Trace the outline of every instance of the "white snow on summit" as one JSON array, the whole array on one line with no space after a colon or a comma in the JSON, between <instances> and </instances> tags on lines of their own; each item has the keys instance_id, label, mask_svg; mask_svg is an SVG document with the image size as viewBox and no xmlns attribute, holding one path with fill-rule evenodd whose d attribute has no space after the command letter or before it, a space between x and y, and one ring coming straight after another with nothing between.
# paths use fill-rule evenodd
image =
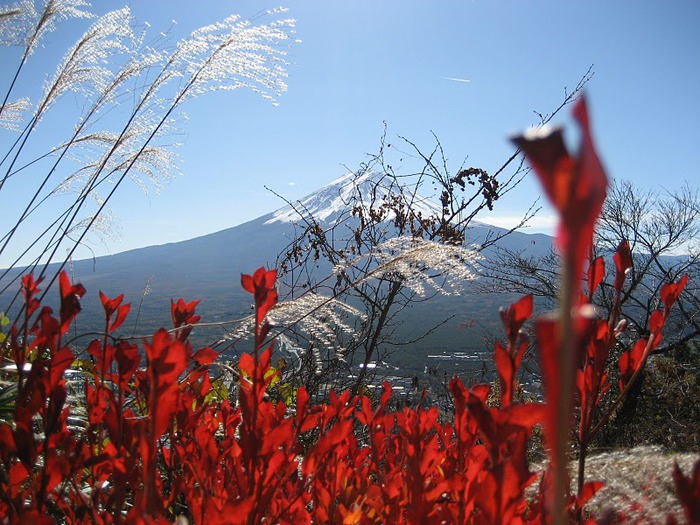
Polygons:
<instances>
[{"instance_id":1,"label":"white snow on summit","mask_svg":"<svg viewBox=\"0 0 700 525\"><path fill-rule=\"evenodd\" d=\"M384 197L401 190L393 179L384 178L382 174L377 172L368 172L357 174L350 172L302 199L273 212L272 217L264 223L268 224L279 222L296 222L300 220L300 212L306 217L311 216L320 221L325 221L332 217L348 211L353 196L362 195L365 206L381 206ZM413 208L426 216L440 214L440 206L426 199L417 196Z\"/></svg>"}]
</instances>

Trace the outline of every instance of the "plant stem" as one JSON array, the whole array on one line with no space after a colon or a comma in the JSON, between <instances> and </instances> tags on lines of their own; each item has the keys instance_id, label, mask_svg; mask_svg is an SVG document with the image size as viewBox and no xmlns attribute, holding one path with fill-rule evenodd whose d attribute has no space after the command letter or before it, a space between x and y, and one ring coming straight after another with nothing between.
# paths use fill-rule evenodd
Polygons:
<instances>
[{"instance_id":1,"label":"plant stem","mask_svg":"<svg viewBox=\"0 0 700 525\"><path fill-rule=\"evenodd\" d=\"M560 358L558 362L559 374L559 398L557 402L557 413L555 434L554 457L552 517L554 525L563 525L565 521L564 511L566 495L568 491L567 472L568 457L569 429L571 410L572 384L572 374L574 367L575 346L576 342L572 322L572 316L573 298L576 291L574 280L575 273L573 269L575 263L567 256L563 263L562 286L559 299L559 332Z\"/></svg>"}]
</instances>

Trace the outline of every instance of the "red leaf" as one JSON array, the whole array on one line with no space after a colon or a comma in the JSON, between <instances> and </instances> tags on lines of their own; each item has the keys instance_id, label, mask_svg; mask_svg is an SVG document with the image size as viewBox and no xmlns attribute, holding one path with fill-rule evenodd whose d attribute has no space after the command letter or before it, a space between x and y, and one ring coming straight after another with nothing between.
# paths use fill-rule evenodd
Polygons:
<instances>
[{"instance_id":1,"label":"red leaf","mask_svg":"<svg viewBox=\"0 0 700 525\"><path fill-rule=\"evenodd\" d=\"M297 392L296 401L297 405L296 416L296 425L299 432L307 412L308 408L309 395L305 387L301 386Z\"/></svg>"},{"instance_id":2,"label":"red leaf","mask_svg":"<svg viewBox=\"0 0 700 525\"><path fill-rule=\"evenodd\" d=\"M530 134L517 137L513 139L514 143L523 150L528 160L535 170L549 199L560 212L565 209L571 200L571 191L574 163L568 152L563 139L563 133L561 129L555 129L549 132L541 129L537 135Z\"/></svg>"},{"instance_id":3,"label":"red leaf","mask_svg":"<svg viewBox=\"0 0 700 525\"><path fill-rule=\"evenodd\" d=\"M30 523L33 525L55 525L55 520L50 516L44 513L37 510L31 510L27 512L22 514L22 523Z\"/></svg>"},{"instance_id":4,"label":"red leaf","mask_svg":"<svg viewBox=\"0 0 700 525\"><path fill-rule=\"evenodd\" d=\"M57 347L59 336L61 333L61 326L58 320L53 317L51 308L44 306L39 314L37 322L39 327L39 336L34 341L31 346L34 347L42 347L50 349L54 349ZM68 325L66 325L66 330L68 329Z\"/></svg>"},{"instance_id":5,"label":"red leaf","mask_svg":"<svg viewBox=\"0 0 700 525\"><path fill-rule=\"evenodd\" d=\"M277 274L277 269L267 270L267 271L262 268L255 272L257 276L258 272L262 274L262 278L264 282L264 287L267 289L272 289L275 285ZM259 270L263 270L261 273Z\"/></svg>"},{"instance_id":6,"label":"red leaf","mask_svg":"<svg viewBox=\"0 0 700 525\"><path fill-rule=\"evenodd\" d=\"M582 508L587 502L591 500L600 489L605 486L605 483L600 481L591 481L584 484L582 489L576 500L576 505L578 509Z\"/></svg>"},{"instance_id":7,"label":"red leaf","mask_svg":"<svg viewBox=\"0 0 700 525\"><path fill-rule=\"evenodd\" d=\"M528 294L509 306L506 310L500 309L500 315L504 325L509 343L514 347L520 331L523 325L530 317L533 311L533 296Z\"/></svg>"},{"instance_id":8,"label":"red leaf","mask_svg":"<svg viewBox=\"0 0 700 525\"><path fill-rule=\"evenodd\" d=\"M194 354L193 359L201 365L207 365L213 363L219 355L216 351L209 347L205 347L200 349Z\"/></svg>"},{"instance_id":9,"label":"red leaf","mask_svg":"<svg viewBox=\"0 0 700 525\"><path fill-rule=\"evenodd\" d=\"M198 300L187 302L182 298L180 298L176 301L171 300L171 315L174 329L187 324L193 324L199 321L201 317L195 314L195 310L200 301Z\"/></svg>"},{"instance_id":10,"label":"red leaf","mask_svg":"<svg viewBox=\"0 0 700 525\"><path fill-rule=\"evenodd\" d=\"M11 427L8 424L4 423L0 423L0 457L7 465L10 456L17 453L15 442Z\"/></svg>"},{"instance_id":11,"label":"red leaf","mask_svg":"<svg viewBox=\"0 0 700 525\"><path fill-rule=\"evenodd\" d=\"M536 320L535 324L540 353L540 361L546 400L546 411L543 419L545 439L550 447L555 448L555 438L559 425L569 425L571 421L559 421L559 407L564 403L571 408L573 399L562 399L561 386L565 378L561 378L560 361L569 357L563 352L575 352L575 362L579 362L594 332L596 324L592 318L579 311L578 315L572 317L572 321L577 338L577 348L563 348L559 332L560 326L557 317L541 317ZM571 368L568 380L571 384L575 384L575 368ZM556 453L551 456L557 457ZM573 417L570 412L569 417Z\"/></svg>"},{"instance_id":12,"label":"red leaf","mask_svg":"<svg viewBox=\"0 0 700 525\"><path fill-rule=\"evenodd\" d=\"M148 362L147 372L150 379L151 399L149 406L154 424L154 433L156 438L161 436L167 427L170 419L177 408L176 401L179 390L177 380L187 366L187 352L183 343L177 339L173 339L166 330L160 329L154 336L152 342L143 342Z\"/></svg>"},{"instance_id":13,"label":"red leaf","mask_svg":"<svg viewBox=\"0 0 700 525\"><path fill-rule=\"evenodd\" d=\"M34 280L34 277L31 273L22 277L21 282L21 290L25 300L25 304L27 305L27 315L32 316L38 308L40 304L39 299L35 297L41 290L37 287L43 280L43 276L37 280Z\"/></svg>"},{"instance_id":14,"label":"red leaf","mask_svg":"<svg viewBox=\"0 0 700 525\"><path fill-rule=\"evenodd\" d=\"M688 279L688 275L683 275L679 281L675 283L667 283L661 287L661 298L664 303L667 312L677 301L680 295L687 283Z\"/></svg>"},{"instance_id":15,"label":"red leaf","mask_svg":"<svg viewBox=\"0 0 700 525\"><path fill-rule=\"evenodd\" d=\"M85 393L87 409L88 420L95 428L102 423L108 402L104 389L95 389L89 384L87 384Z\"/></svg>"},{"instance_id":16,"label":"red leaf","mask_svg":"<svg viewBox=\"0 0 700 525\"><path fill-rule=\"evenodd\" d=\"M605 264L602 257L597 257L590 265L588 271L588 296L591 302L598 287L602 282L605 276Z\"/></svg>"},{"instance_id":17,"label":"red leaf","mask_svg":"<svg viewBox=\"0 0 700 525\"><path fill-rule=\"evenodd\" d=\"M124 388L131 379L138 368L140 361L139 348L135 345L131 344L126 341L119 341L115 348L114 355L117 365L120 386Z\"/></svg>"},{"instance_id":18,"label":"red leaf","mask_svg":"<svg viewBox=\"0 0 700 525\"><path fill-rule=\"evenodd\" d=\"M28 471L25 467L21 462L17 462L12 465L9 470L9 485L12 497L16 497L20 490L22 485L29 475Z\"/></svg>"},{"instance_id":19,"label":"red leaf","mask_svg":"<svg viewBox=\"0 0 700 525\"><path fill-rule=\"evenodd\" d=\"M607 186L607 178L596 152L590 131L588 113L585 100L582 96L574 105L573 114L581 129L581 141L577 157L569 155L563 139L562 131L558 129L545 134L525 135L514 139L515 144L522 150L535 171L548 197L561 217L557 232L557 241L566 258L570 261L572 275L578 275L591 246L594 226L606 196Z\"/></svg>"},{"instance_id":20,"label":"red leaf","mask_svg":"<svg viewBox=\"0 0 700 525\"><path fill-rule=\"evenodd\" d=\"M614 285L617 292L620 293L627 274L633 267L633 262L630 247L627 239L620 242L613 258L616 266L616 275Z\"/></svg>"},{"instance_id":21,"label":"red leaf","mask_svg":"<svg viewBox=\"0 0 700 525\"><path fill-rule=\"evenodd\" d=\"M618 366L620 370L620 390L622 391L634 373L638 368L643 358L645 349L648 343L647 339L639 339L633 348L623 353L618 362Z\"/></svg>"},{"instance_id":22,"label":"red leaf","mask_svg":"<svg viewBox=\"0 0 700 525\"><path fill-rule=\"evenodd\" d=\"M63 380L63 376L66 370L68 369L75 359L74 355L67 347L63 347L52 355L49 378L49 388L51 392Z\"/></svg>"},{"instance_id":23,"label":"red leaf","mask_svg":"<svg viewBox=\"0 0 700 525\"><path fill-rule=\"evenodd\" d=\"M572 112L582 130L582 136L577 163L577 173L581 180L578 181L579 199L584 192L585 198L593 204L594 209L588 211L593 219L593 224L599 214L606 196L608 182L606 174L595 149L590 127L588 111L585 98L581 97L574 105Z\"/></svg>"},{"instance_id":24,"label":"red leaf","mask_svg":"<svg viewBox=\"0 0 700 525\"><path fill-rule=\"evenodd\" d=\"M61 298L60 315L60 325L61 335L64 335L68 330L70 324L75 317L81 311L80 300L86 291L82 284L72 285L66 272L62 271L59 276L59 285Z\"/></svg>"},{"instance_id":25,"label":"red leaf","mask_svg":"<svg viewBox=\"0 0 700 525\"><path fill-rule=\"evenodd\" d=\"M171 316L173 324L173 327L177 329L175 333L176 338L183 342L188 338L192 330L191 325L198 323L202 317L195 314L195 310L200 301L196 300L188 303L183 298L179 298L177 302L176 302L171 299ZM187 327L179 329L178 328L185 326Z\"/></svg>"},{"instance_id":26,"label":"red leaf","mask_svg":"<svg viewBox=\"0 0 700 525\"><path fill-rule=\"evenodd\" d=\"M121 304L124 298L124 293L116 297L117 298L110 299L100 290L99 296L105 311L107 326L107 332L111 333L122 325L130 310L132 304L128 303L122 306ZM114 320L111 319L115 312L118 314Z\"/></svg>"},{"instance_id":27,"label":"red leaf","mask_svg":"<svg viewBox=\"0 0 700 525\"><path fill-rule=\"evenodd\" d=\"M249 381L253 377L255 366L255 359L251 355L247 353L243 353L239 358L238 362L238 366L243 375L247 377Z\"/></svg>"},{"instance_id":28,"label":"red leaf","mask_svg":"<svg viewBox=\"0 0 700 525\"><path fill-rule=\"evenodd\" d=\"M691 474L686 478L676 462L674 463L673 478L677 494L683 508L683 510L688 524L696 524L700 523L700 459L694 465Z\"/></svg>"},{"instance_id":29,"label":"red leaf","mask_svg":"<svg viewBox=\"0 0 700 525\"><path fill-rule=\"evenodd\" d=\"M256 309L256 346L259 347L262 343L266 336L265 330L269 330L269 325L262 323L268 311L277 303L278 296L275 287L275 283L277 274L277 270L266 270L263 266L256 270L252 276L244 274L241 277L241 283L243 288L247 291L254 294L255 305Z\"/></svg>"},{"instance_id":30,"label":"red leaf","mask_svg":"<svg viewBox=\"0 0 700 525\"><path fill-rule=\"evenodd\" d=\"M255 292L255 283L251 275L243 274L241 276L241 284L244 290L252 294L256 293Z\"/></svg>"},{"instance_id":31,"label":"red leaf","mask_svg":"<svg viewBox=\"0 0 700 525\"><path fill-rule=\"evenodd\" d=\"M501 407L507 406L512 402L513 392L513 386L515 371L512 359L507 350L498 342L495 342L494 358L500 381L501 395Z\"/></svg>"},{"instance_id":32,"label":"red leaf","mask_svg":"<svg viewBox=\"0 0 700 525\"><path fill-rule=\"evenodd\" d=\"M352 431L352 421L348 420L344 420L333 425L329 431L324 436L324 440L327 440L327 445L332 446L336 446L350 436Z\"/></svg>"},{"instance_id":33,"label":"red leaf","mask_svg":"<svg viewBox=\"0 0 700 525\"><path fill-rule=\"evenodd\" d=\"M99 296L104 309L107 315L111 316L121 303L124 297L124 293L112 299L108 298L102 291L99 291Z\"/></svg>"},{"instance_id":34,"label":"red leaf","mask_svg":"<svg viewBox=\"0 0 700 525\"><path fill-rule=\"evenodd\" d=\"M518 404L512 405L502 410L504 421L510 424L519 426L529 430L535 425L543 421L546 411L546 406L541 403L527 403L525 404Z\"/></svg>"},{"instance_id":35,"label":"red leaf","mask_svg":"<svg viewBox=\"0 0 700 525\"><path fill-rule=\"evenodd\" d=\"M651 315L648 322L650 332L656 334L660 334L664 326L665 320L663 313L659 310L655 310Z\"/></svg>"}]
</instances>

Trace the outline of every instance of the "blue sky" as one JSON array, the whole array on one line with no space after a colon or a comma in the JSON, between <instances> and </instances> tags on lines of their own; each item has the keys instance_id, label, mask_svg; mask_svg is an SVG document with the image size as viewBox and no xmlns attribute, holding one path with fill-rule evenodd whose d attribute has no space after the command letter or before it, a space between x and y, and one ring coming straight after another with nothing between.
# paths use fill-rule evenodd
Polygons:
<instances>
[{"instance_id":1,"label":"blue sky","mask_svg":"<svg viewBox=\"0 0 700 525\"><path fill-rule=\"evenodd\" d=\"M634 180L641 188L661 190L679 188L685 180L697 186L698 170L695 156L700 138L700 3L694 0L670 2L452 1L295 0L286 3L288 16L296 19L296 37L302 41L289 50L288 90L275 106L251 93L238 91L209 94L186 105L185 142L179 151L181 175L159 194L144 195L137 187L122 187L112 207L120 225L121 239L93 247L96 254L114 253L132 248L182 240L237 225L284 205L265 185L290 199L300 198L354 168L377 151L386 121L388 142L399 144L398 135L403 135L428 152L434 145L432 133L439 137L452 170L463 163L494 172L514 150L506 137L539 121L534 111L549 113L561 103L565 88L572 88L593 64L594 76L587 88L597 146L611 177ZM184 36L196 28L237 12L246 17L278 4L205 0L150 0L131 3L134 19L148 22L154 35L171 28L171 37ZM535 181L530 178L480 220L504 225L518 216L541 195ZM53 50L66 48L85 26L75 23L50 35L34 66L37 76ZM530 230L551 231L551 212L545 208ZM94 2L97 14L124 5L118 2ZM570 125L568 113L562 113L554 122Z\"/></svg>"}]
</instances>

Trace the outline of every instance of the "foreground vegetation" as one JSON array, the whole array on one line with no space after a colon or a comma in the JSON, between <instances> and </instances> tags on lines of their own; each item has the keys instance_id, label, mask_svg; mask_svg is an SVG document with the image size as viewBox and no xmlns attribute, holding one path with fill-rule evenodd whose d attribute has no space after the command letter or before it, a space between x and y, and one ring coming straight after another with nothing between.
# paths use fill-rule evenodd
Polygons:
<instances>
[{"instance_id":1,"label":"foreground vegetation","mask_svg":"<svg viewBox=\"0 0 700 525\"><path fill-rule=\"evenodd\" d=\"M558 239L564 265L558 314L534 319L545 392L545 402L516 402L517 375L527 343L521 328L533 315L533 298L526 295L501 313L506 337L493 351L499 377L497 406L486 403L492 390L487 384L468 388L456 377L448 383L455 411L446 419L436 409L419 406L390 411L391 387L386 384L378 400L365 393L330 392L327 402L312 402L305 387L285 393L283 369L273 366L270 314L277 304L276 271L262 268L240 280L244 289L254 295L254 352L240 356L229 386L212 380L219 355L210 348L193 349L188 335L199 320L195 302L172 302L173 330L159 330L140 347L114 335L131 310L121 297L100 296L105 314L104 336L91 342L81 363L66 341L86 290L61 273L59 279L61 303L58 313L41 305L39 283L29 274L22 279L24 314L13 323L2 346L3 365L15 365L14 402L0 423L0 514L7 523L167 523L180 518L202 523L616 523L641 522L613 508L603 516L589 516L584 507L605 481L584 481L589 443L604 429L633 386L650 354L661 343L664 325L688 278L664 284L659 293L663 307L650 315L651 332L620 353L615 351L626 326L615 306L607 319L597 318L589 302L606 274L602 257L587 261L595 224L608 183L591 141L585 103L580 99L573 111L584 132L577 156L568 154L560 132L518 140L561 216ZM668 523L700 521L700 461L686 474L676 466L672 473L683 515L669 516ZM527 456L528 442L541 423L548 460L542 472L533 472ZM632 260L628 243L622 242L616 251L614 288L619 298ZM571 444L576 445L578 470L572 482L567 469ZM71 366L83 371L79 387L69 393ZM617 369L620 379L610 384L611 365ZM588 276L582 293L580 275Z\"/></svg>"}]
</instances>

